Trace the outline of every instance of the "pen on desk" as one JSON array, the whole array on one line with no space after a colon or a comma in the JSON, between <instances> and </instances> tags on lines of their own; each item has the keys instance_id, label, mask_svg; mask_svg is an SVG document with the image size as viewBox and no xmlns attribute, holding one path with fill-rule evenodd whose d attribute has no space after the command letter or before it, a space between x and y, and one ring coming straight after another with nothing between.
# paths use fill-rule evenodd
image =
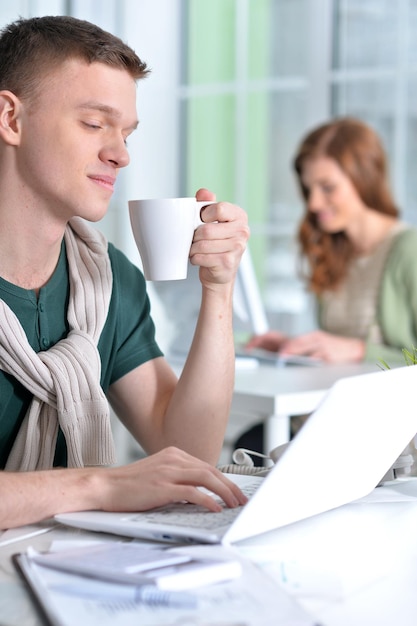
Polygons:
<instances>
[{"instance_id":1,"label":"pen on desk","mask_svg":"<svg viewBox=\"0 0 417 626\"><path fill-rule=\"evenodd\" d=\"M146 604L148 606L157 606L171 608L176 608L193 609L197 607L198 601L197 597L190 593L182 591L170 591L162 590L153 585L144 585L133 587L130 585L122 585L117 589L102 591L95 589L88 589L88 587L71 586L66 584L56 584L50 586L50 590L80 597L80 598L111 602L117 600L129 600L135 602Z\"/></svg>"},{"instance_id":2,"label":"pen on desk","mask_svg":"<svg viewBox=\"0 0 417 626\"><path fill-rule=\"evenodd\" d=\"M0 534L0 547L2 547L14 543L25 540L50 531L57 527L57 523L45 526L40 526L30 525L6 530Z\"/></svg>"}]
</instances>

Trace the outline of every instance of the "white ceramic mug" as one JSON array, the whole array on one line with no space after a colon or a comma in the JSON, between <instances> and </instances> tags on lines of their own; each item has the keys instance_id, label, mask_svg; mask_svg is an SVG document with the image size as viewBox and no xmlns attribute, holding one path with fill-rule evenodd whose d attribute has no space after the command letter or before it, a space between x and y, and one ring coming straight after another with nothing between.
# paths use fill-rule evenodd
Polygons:
<instances>
[{"instance_id":1,"label":"white ceramic mug","mask_svg":"<svg viewBox=\"0 0 417 626\"><path fill-rule=\"evenodd\" d=\"M200 213L203 207L213 203L212 201L199 201L191 197L184 198L132 200L128 202L132 231L141 257L145 279L153 281L176 280L187 278L189 255L195 229L202 224Z\"/></svg>"}]
</instances>

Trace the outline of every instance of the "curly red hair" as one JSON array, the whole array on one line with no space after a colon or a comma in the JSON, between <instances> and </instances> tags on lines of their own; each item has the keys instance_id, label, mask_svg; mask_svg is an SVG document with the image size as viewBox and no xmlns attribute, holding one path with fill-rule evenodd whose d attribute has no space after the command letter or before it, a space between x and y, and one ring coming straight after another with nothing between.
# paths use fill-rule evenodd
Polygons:
<instances>
[{"instance_id":1,"label":"curly red hair","mask_svg":"<svg viewBox=\"0 0 417 626\"><path fill-rule=\"evenodd\" d=\"M307 202L309 191L303 184L302 179L303 168L306 161L320 157L332 158L349 178L363 202L374 210L387 215L398 217L399 213L393 199L388 180L388 165L385 151L381 141L376 132L360 120L346 117L333 120L318 127L312 131L302 140L294 160L293 164L303 198ZM332 233L323 232L320 228L315 215L307 211L298 229L298 239L302 255L307 261L308 269L303 273L310 289L318 294L326 290L334 290L345 278L349 264L354 254L352 245L344 232Z\"/></svg>"}]
</instances>

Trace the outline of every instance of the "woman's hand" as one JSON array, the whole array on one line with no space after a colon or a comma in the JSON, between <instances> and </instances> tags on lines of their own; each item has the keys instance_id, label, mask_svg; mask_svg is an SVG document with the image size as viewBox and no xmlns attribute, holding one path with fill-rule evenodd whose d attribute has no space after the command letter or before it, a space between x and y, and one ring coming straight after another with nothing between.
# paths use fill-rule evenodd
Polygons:
<instances>
[{"instance_id":1,"label":"woman's hand","mask_svg":"<svg viewBox=\"0 0 417 626\"><path fill-rule=\"evenodd\" d=\"M320 330L304 334L294 338L288 339L281 344L280 351L281 355L298 355L309 356L323 361L329 363L354 363L363 361L365 350L365 345L363 341L355 338L349 338L331 334Z\"/></svg>"},{"instance_id":2,"label":"woman's hand","mask_svg":"<svg viewBox=\"0 0 417 626\"><path fill-rule=\"evenodd\" d=\"M284 344L287 340L287 336L277 331L270 331L264 334L254 336L246 343L245 348L249 351L253 349L262 349L273 352L279 352Z\"/></svg>"}]
</instances>

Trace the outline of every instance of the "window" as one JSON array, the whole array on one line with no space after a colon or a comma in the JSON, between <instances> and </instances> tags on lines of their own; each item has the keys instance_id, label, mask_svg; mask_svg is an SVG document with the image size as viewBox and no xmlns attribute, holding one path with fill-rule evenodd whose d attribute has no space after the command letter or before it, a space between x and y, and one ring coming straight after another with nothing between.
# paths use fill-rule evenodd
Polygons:
<instances>
[{"instance_id":1,"label":"window","mask_svg":"<svg viewBox=\"0 0 417 626\"><path fill-rule=\"evenodd\" d=\"M362 118L376 129L382 137L390 158L392 183L398 203L406 220L417 224L417 186L414 168L417 145L417 0L227 0L212 0L208 3L185 0L183 4L183 68L181 98L182 140L186 148L182 166L181 193L191 194L200 186L211 186L220 196L241 204L248 211L252 234L250 246L271 324L289 332L297 332L311 322L308 299L297 276L297 248L294 237L302 208L291 169L291 162L298 143L306 130L330 117L349 114Z\"/></svg>"}]
</instances>

